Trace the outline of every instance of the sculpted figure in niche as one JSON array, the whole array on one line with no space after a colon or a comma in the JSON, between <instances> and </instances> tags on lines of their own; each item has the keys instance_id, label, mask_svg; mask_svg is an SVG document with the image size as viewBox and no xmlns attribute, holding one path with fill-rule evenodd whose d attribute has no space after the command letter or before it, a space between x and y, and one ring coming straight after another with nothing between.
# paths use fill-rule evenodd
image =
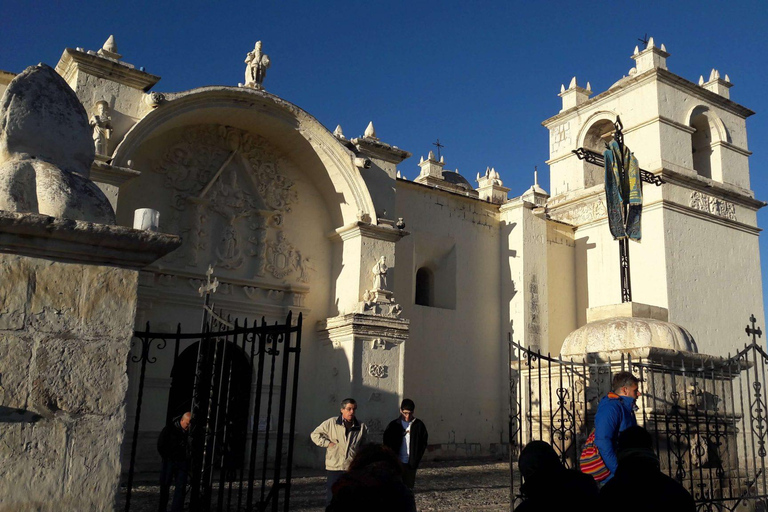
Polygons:
<instances>
[{"instance_id":1,"label":"sculpted figure in niche","mask_svg":"<svg viewBox=\"0 0 768 512\"><path fill-rule=\"evenodd\" d=\"M386 280L386 275L388 268L385 262L385 257L381 256L377 263L373 266L372 271L374 276L373 281L373 290L386 290L387 283Z\"/></svg>"},{"instance_id":2,"label":"sculpted figure in niche","mask_svg":"<svg viewBox=\"0 0 768 512\"><path fill-rule=\"evenodd\" d=\"M96 103L96 112L91 118L89 123L93 130L93 138L96 155L108 155L108 143L111 137L112 129L110 113L110 108L108 102L102 100Z\"/></svg>"},{"instance_id":3,"label":"sculpted figure in niche","mask_svg":"<svg viewBox=\"0 0 768 512\"><path fill-rule=\"evenodd\" d=\"M254 50L248 53L245 61L246 65L245 80L245 86L259 89L263 89L262 85L266 75L266 71L270 66L271 63L268 55L262 53L262 41L256 42Z\"/></svg>"}]
</instances>

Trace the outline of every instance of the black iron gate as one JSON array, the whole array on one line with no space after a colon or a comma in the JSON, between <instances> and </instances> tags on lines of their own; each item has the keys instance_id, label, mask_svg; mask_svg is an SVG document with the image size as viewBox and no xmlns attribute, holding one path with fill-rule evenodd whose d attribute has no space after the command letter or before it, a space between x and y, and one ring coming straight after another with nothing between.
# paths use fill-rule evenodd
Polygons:
<instances>
[{"instance_id":1,"label":"black iron gate","mask_svg":"<svg viewBox=\"0 0 768 512\"><path fill-rule=\"evenodd\" d=\"M153 332L148 322L145 330L133 333L141 354L131 356L130 363L139 365L138 390L125 489L125 511L130 511L136 473L137 450L156 450L153 444L140 442L141 422L147 366L156 363L160 354L171 356L169 348L173 347L173 370L165 424L170 425L173 419L187 411L192 413L189 434L191 456L187 492L190 511L226 510L265 511L289 510L301 342L302 315L295 320L290 312L284 323L240 324L210 312L204 321L202 332L191 334L183 333L179 324L175 333ZM158 499L154 492L149 500Z\"/></svg>"},{"instance_id":2,"label":"black iron gate","mask_svg":"<svg viewBox=\"0 0 768 512\"><path fill-rule=\"evenodd\" d=\"M598 400L609 391L612 374L619 371L630 371L640 378L640 391L638 421L653 436L662 471L681 483L694 497L699 511L733 511L748 501L760 510L768 510L768 476L766 472L768 432L768 393L764 384L768 355L757 339L762 333L751 316L752 326L746 329L753 341L735 355L721 358L697 354L683 356L672 351L665 357L635 359L628 353L615 360L566 360L526 348L509 339L510 372L509 379L510 401L509 438L511 450L511 506L518 504L522 497L519 492L523 476L514 470L514 461L522 448L531 440L543 440L551 444L566 467L577 468L580 450L593 426Z\"/></svg>"}]
</instances>

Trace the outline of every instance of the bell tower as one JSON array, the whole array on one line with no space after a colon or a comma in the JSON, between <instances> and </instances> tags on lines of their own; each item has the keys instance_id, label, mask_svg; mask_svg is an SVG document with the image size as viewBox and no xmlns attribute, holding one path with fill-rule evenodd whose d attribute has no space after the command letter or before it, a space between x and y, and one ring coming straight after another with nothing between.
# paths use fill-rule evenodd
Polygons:
<instances>
[{"instance_id":1,"label":"bell tower","mask_svg":"<svg viewBox=\"0 0 768 512\"><path fill-rule=\"evenodd\" d=\"M577 287L576 296L578 324L586 323L586 309L620 302L618 243L611 238L607 225L603 167L579 158L573 151L580 147L601 154L612 137L617 115L623 123L624 142L638 159L640 168L662 178L666 184L660 187L645 184L643 190L642 243L630 243L633 301L669 309L669 320L689 329L699 344L699 351L718 354L735 347L737 333L743 331L743 318L763 313L756 211L766 203L756 200L750 186L746 118L755 113L730 99L731 78L713 69L705 83L703 75L696 84L671 72L666 65L670 53L650 37L645 48L634 48L634 67L606 90L591 97L591 86L581 89L573 78L568 89L561 85L562 110L542 123L549 130L551 198L546 202L549 217L575 226Z\"/></svg>"}]
</instances>

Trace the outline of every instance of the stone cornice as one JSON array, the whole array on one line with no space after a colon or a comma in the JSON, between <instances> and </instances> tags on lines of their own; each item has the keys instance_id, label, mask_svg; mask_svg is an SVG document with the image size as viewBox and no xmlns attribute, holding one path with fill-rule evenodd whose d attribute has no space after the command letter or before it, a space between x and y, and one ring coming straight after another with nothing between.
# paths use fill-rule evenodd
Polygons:
<instances>
[{"instance_id":1,"label":"stone cornice","mask_svg":"<svg viewBox=\"0 0 768 512\"><path fill-rule=\"evenodd\" d=\"M397 164L412 156L412 153L373 139L363 137L361 138L354 138L349 141L358 152L367 156L388 162Z\"/></svg>"},{"instance_id":2,"label":"stone cornice","mask_svg":"<svg viewBox=\"0 0 768 512\"><path fill-rule=\"evenodd\" d=\"M374 225L360 220L337 229L328 235L330 239L344 241L359 237L371 238L391 242L396 242L410 233L385 224L381 225Z\"/></svg>"},{"instance_id":3,"label":"stone cornice","mask_svg":"<svg viewBox=\"0 0 768 512\"><path fill-rule=\"evenodd\" d=\"M117 82L146 92L159 81L160 77L134 68L133 66L116 60L78 50L66 47L55 69L68 83L77 71L81 71L97 77Z\"/></svg>"},{"instance_id":4,"label":"stone cornice","mask_svg":"<svg viewBox=\"0 0 768 512\"><path fill-rule=\"evenodd\" d=\"M574 117L587 110L594 109L604 102L610 100L619 93L624 94L629 90L636 88L654 80L683 89L690 94L738 116L745 118L754 114L755 112L718 94L703 88L667 70L659 68L654 68L631 78L591 98L576 106L549 118L543 121L542 125L548 128L552 125L562 121L567 118Z\"/></svg>"},{"instance_id":5,"label":"stone cornice","mask_svg":"<svg viewBox=\"0 0 768 512\"><path fill-rule=\"evenodd\" d=\"M409 320L357 313L351 313L326 319L318 322L317 328L320 340L341 341L352 341L356 336L375 337L383 337L392 342L399 343L407 340L409 333Z\"/></svg>"},{"instance_id":6,"label":"stone cornice","mask_svg":"<svg viewBox=\"0 0 768 512\"><path fill-rule=\"evenodd\" d=\"M690 175L664 168L659 172L653 173L662 177L667 183L685 187L694 190L717 196L751 209L756 210L766 206L766 202L756 199L745 191L736 187L696 175Z\"/></svg>"},{"instance_id":7,"label":"stone cornice","mask_svg":"<svg viewBox=\"0 0 768 512\"><path fill-rule=\"evenodd\" d=\"M172 235L132 229L127 227L98 224L30 213L20 213L0 211L0 252L19 254L83 263L111 265L135 269L142 268L179 247L182 241L179 237Z\"/></svg>"},{"instance_id":8,"label":"stone cornice","mask_svg":"<svg viewBox=\"0 0 768 512\"><path fill-rule=\"evenodd\" d=\"M115 166L95 160L91 168L90 179L95 182L108 184L118 186L129 180L141 176L140 171L124 167Z\"/></svg>"}]
</instances>

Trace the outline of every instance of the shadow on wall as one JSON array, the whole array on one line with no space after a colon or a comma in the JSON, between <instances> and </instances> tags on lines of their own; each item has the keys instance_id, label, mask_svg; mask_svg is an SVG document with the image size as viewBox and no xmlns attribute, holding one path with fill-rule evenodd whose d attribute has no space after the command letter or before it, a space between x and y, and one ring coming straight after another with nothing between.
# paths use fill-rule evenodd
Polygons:
<instances>
[{"instance_id":1,"label":"shadow on wall","mask_svg":"<svg viewBox=\"0 0 768 512\"><path fill-rule=\"evenodd\" d=\"M576 288L577 326L580 327L586 324L586 312L589 307L589 293L588 256L587 251L597 248L595 243L589 243L589 236L576 239L575 255Z\"/></svg>"}]
</instances>

